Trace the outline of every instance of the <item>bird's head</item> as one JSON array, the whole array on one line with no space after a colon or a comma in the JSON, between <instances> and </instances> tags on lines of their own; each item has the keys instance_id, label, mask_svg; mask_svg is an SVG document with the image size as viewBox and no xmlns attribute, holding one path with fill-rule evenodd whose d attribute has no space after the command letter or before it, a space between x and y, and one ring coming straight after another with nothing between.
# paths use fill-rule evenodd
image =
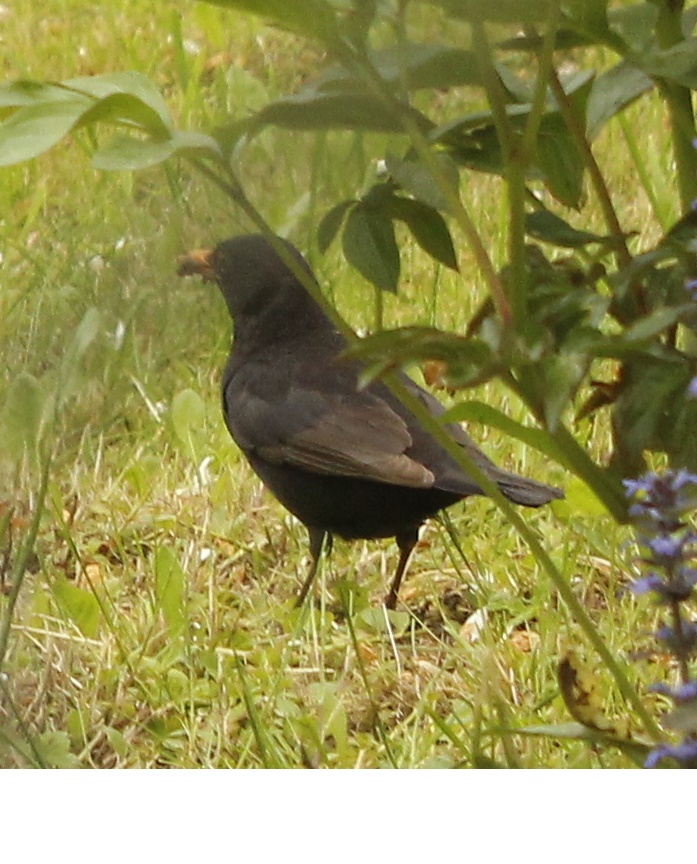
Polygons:
<instances>
[{"instance_id":1,"label":"bird's head","mask_svg":"<svg viewBox=\"0 0 697 864\"><path fill-rule=\"evenodd\" d=\"M291 308L307 301L308 295L290 268L265 235L247 235L225 240L213 249L197 249L181 257L178 263L178 276L200 275L206 281L218 283L233 318L258 315L271 307L287 304ZM278 242L284 246L291 259L314 280L314 276L302 255L287 241L278 238Z\"/></svg>"}]
</instances>

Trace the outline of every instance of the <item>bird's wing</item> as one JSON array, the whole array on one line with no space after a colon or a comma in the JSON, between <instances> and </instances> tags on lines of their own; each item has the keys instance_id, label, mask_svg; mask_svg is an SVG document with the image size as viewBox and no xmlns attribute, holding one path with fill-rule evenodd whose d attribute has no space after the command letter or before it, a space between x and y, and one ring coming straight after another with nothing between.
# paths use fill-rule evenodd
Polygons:
<instances>
[{"instance_id":1,"label":"bird's wing","mask_svg":"<svg viewBox=\"0 0 697 864\"><path fill-rule=\"evenodd\" d=\"M413 442L405 421L383 401L369 394L334 395L294 388L274 400L256 398L248 391L244 394L238 391L233 399L226 399L226 416L230 430L242 449L253 452L269 462L289 465L319 474L358 478L414 488L431 488L434 483L434 475L429 469L404 453Z\"/></svg>"}]
</instances>

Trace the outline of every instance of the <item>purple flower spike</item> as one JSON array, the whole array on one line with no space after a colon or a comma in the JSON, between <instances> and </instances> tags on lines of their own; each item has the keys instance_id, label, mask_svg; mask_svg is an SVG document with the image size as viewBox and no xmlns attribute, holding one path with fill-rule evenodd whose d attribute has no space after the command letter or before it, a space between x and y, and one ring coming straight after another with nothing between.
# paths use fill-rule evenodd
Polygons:
<instances>
[{"instance_id":1,"label":"purple flower spike","mask_svg":"<svg viewBox=\"0 0 697 864\"><path fill-rule=\"evenodd\" d=\"M669 470L661 475L651 472L635 480L623 480L630 503L628 511L637 528L637 542L643 554L644 574L631 585L631 591L636 595L651 593L658 604L667 607L669 615L663 619L654 635L678 661L680 684L661 683L653 685L650 689L665 696L678 706L693 703L685 710L692 712L697 701L697 680L693 678L688 665L697 651L697 624L681 605L693 597L697 583L697 568L690 565L696 556L697 533L688 527L687 514L697 507L697 475L683 469L676 471ZM655 768L664 760L672 760L683 768L697 768L697 736L691 734L692 727L673 727L674 731L683 731L682 741L654 747L645 762L645 768ZM697 303L697 279L688 281L686 287ZM697 375L689 386L689 394L697 399Z\"/></svg>"},{"instance_id":2,"label":"purple flower spike","mask_svg":"<svg viewBox=\"0 0 697 864\"><path fill-rule=\"evenodd\" d=\"M691 768L697 767L697 742L691 738L687 738L677 745L666 745L658 747L651 751L645 762L645 768L655 768L659 762L666 758L671 758L678 762L682 767Z\"/></svg>"}]
</instances>

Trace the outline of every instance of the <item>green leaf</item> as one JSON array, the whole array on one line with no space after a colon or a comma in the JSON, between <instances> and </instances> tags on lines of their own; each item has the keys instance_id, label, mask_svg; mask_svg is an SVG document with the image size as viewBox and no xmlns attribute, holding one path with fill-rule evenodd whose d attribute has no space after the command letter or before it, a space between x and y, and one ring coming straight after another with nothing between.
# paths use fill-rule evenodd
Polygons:
<instances>
[{"instance_id":1,"label":"green leaf","mask_svg":"<svg viewBox=\"0 0 697 864\"><path fill-rule=\"evenodd\" d=\"M60 405L77 393L80 389L79 378L82 358L89 347L97 337L100 331L102 316L99 310L95 307L90 307L85 313L64 353L61 364L57 395L57 404Z\"/></svg>"},{"instance_id":2,"label":"green leaf","mask_svg":"<svg viewBox=\"0 0 697 864\"><path fill-rule=\"evenodd\" d=\"M447 365L447 378L457 386L468 386L474 383L481 383L491 377L494 369L491 350L483 341L441 331L434 328L414 326L376 333L361 340L345 352L346 356L362 360L369 365L369 372L373 377L388 368L423 360L439 360Z\"/></svg>"},{"instance_id":3,"label":"green leaf","mask_svg":"<svg viewBox=\"0 0 697 864\"><path fill-rule=\"evenodd\" d=\"M663 439L663 445L670 458L671 465L677 468L684 467L693 472L697 471L697 438L691 434L685 434L685 430L691 430L697 428L697 400L687 397L686 389L695 371L687 367L683 372L683 376L676 388L676 397L670 405L667 415L662 421L661 432Z\"/></svg>"},{"instance_id":4,"label":"green leaf","mask_svg":"<svg viewBox=\"0 0 697 864\"><path fill-rule=\"evenodd\" d=\"M302 2L289 2L289 0L205 0L213 5L248 13L265 18L274 25L311 38L315 38L331 45L339 41L339 33L335 14L331 4L323 0L302 0Z\"/></svg>"},{"instance_id":5,"label":"green leaf","mask_svg":"<svg viewBox=\"0 0 697 864\"><path fill-rule=\"evenodd\" d=\"M557 724L543 724L515 729L515 735L531 737L547 737L557 740L566 740L585 741L596 748L603 745L616 747L637 765L642 765L651 749L652 743L632 738L624 738L611 733L596 731L576 722Z\"/></svg>"},{"instance_id":6,"label":"green leaf","mask_svg":"<svg viewBox=\"0 0 697 864\"><path fill-rule=\"evenodd\" d=\"M595 38L602 38L607 33L608 27L607 10L608 0L565 0L563 7L566 18L584 33L590 34Z\"/></svg>"},{"instance_id":7,"label":"green leaf","mask_svg":"<svg viewBox=\"0 0 697 864\"><path fill-rule=\"evenodd\" d=\"M648 75L670 81L692 89L697 89L697 37L690 37L667 49L643 52L633 59L636 65Z\"/></svg>"},{"instance_id":8,"label":"green leaf","mask_svg":"<svg viewBox=\"0 0 697 864\"><path fill-rule=\"evenodd\" d=\"M542 23L548 14L544 4L527 0L497 0L493 2L489 0L427 0L429 6L434 3L440 6L451 16L462 19L472 19L495 22L502 24L524 24Z\"/></svg>"},{"instance_id":9,"label":"green leaf","mask_svg":"<svg viewBox=\"0 0 697 864\"><path fill-rule=\"evenodd\" d=\"M534 165L530 175L542 180L554 197L566 206L579 208L583 189L583 162L575 141L558 111L550 111L542 117L539 128ZM490 111L482 111L456 118L431 131L429 138L434 143L440 144L457 163L477 170L500 174L504 172L503 158L496 128ZM506 111L513 129L522 131L529 117L530 105L506 105ZM586 75L576 79L574 83L573 99L583 102L591 79Z\"/></svg>"},{"instance_id":10,"label":"green leaf","mask_svg":"<svg viewBox=\"0 0 697 864\"><path fill-rule=\"evenodd\" d=\"M611 238L574 228L558 216L547 210L541 210L526 214L525 225L526 233L540 240L565 248L578 248L593 243L605 243Z\"/></svg>"},{"instance_id":11,"label":"green leaf","mask_svg":"<svg viewBox=\"0 0 697 864\"><path fill-rule=\"evenodd\" d=\"M198 460L202 441L202 431L205 425L206 410L204 402L198 393L190 389L184 389L175 395L172 401L170 412L170 418L173 430L178 439L184 446L187 452L194 460Z\"/></svg>"},{"instance_id":12,"label":"green leaf","mask_svg":"<svg viewBox=\"0 0 697 864\"><path fill-rule=\"evenodd\" d=\"M340 228L347 210L354 206L357 202L353 199L341 202L333 207L325 214L320 223L317 232L317 240L319 249L323 253L329 248Z\"/></svg>"},{"instance_id":13,"label":"green leaf","mask_svg":"<svg viewBox=\"0 0 697 864\"><path fill-rule=\"evenodd\" d=\"M0 109L20 107L48 103L48 102L75 101L77 95L55 84L28 80L18 80L0 84Z\"/></svg>"},{"instance_id":14,"label":"green leaf","mask_svg":"<svg viewBox=\"0 0 697 864\"><path fill-rule=\"evenodd\" d=\"M444 219L437 210L419 201L402 197L394 196L389 203L389 211L393 217L406 223L419 246L433 258L451 269L458 271L457 259L450 232Z\"/></svg>"},{"instance_id":15,"label":"green leaf","mask_svg":"<svg viewBox=\"0 0 697 864\"><path fill-rule=\"evenodd\" d=\"M78 326L70 346L70 351L76 358L80 358L98 335L102 317L102 313L95 307L89 307L85 313Z\"/></svg>"},{"instance_id":16,"label":"green leaf","mask_svg":"<svg viewBox=\"0 0 697 864\"><path fill-rule=\"evenodd\" d=\"M658 14L658 6L651 2L636 2L617 8L611 9L608 14L610 29L620 37L637 55L645 51L654 43Z\"/></svg>"},{"instance_id":17,"label":"green leaf","mask_svg":"<svg viewBox=\"0 0 697 864\"><path fill-rule=\"evenodd\" d=\"M408 42L370 53L370 61L385 81L395 84L405 83L408 89L430 88L443 89L460 86L479 86L482 82L476 55L472 51L443 45Z\"/></svg>"},{"instance_id":18,"label":"green leaf","mask_svg":"<svg viewBox=\"0 0 697 864\"><path fill-rule=\"evenodd\" d=\"M567 406L579 386L588 367L588 358L583 354L565 353L554 356L546 357L540 365L540 379L543 389L542 394L546 427L554 432L557 428L563 411Z\"/></svg>"},{"instance_id":19,"label":"green leaf","mask_svg":"<svg viewBox=\"0 0 697 864\"><path fill-rule=\"evenodd\" d=\"M544 182L551 194L561 203L571 208L579 209L583 188L584 165L575 140L560 114L556 113L548 113L541 119L537 142L536 164L542 173Z\"/></svg>"},{"instance_id":20,"label":"green leaf","mask_svg":"<svg viewBox=\"0 0 697 864\"><path fill-rule=\"evenodd\" d=\"M477 422L489 427L497 429L508 436L521 441L532 448L548 456L556 462L568 468L568 464L561 449L553 438L547 431L527 426L510 418L494 407L478 401L473 400L459 403L447 410L441 419L444 423L455 422Z\"/></svg>"},{"instance_id":21,"label":"green leaf","mask_svg":"<svg viewBox=\"0 0 697 864\"><path fill-rule=\"evenodd\" d=\"M187 618L185 602L186 598L185 592L186 582L185 574L173 553L167 546L160 546L156 551L154 559L155 587L157 601L171 639L180 635L187 625Z\"/></svg>"},{"instance_id":22,"label":"green leaf","mask_svg":"<svg viewBox=\"0 0 697 864\"><path fill-rule=\"evenodd\" d=\"M359 203L349 211L342 239L344 254L347 260L369 281L379 289L396 292L400 273L400 258L392 221L386 214L375 208Z\"/></svg>"},{"instance_id":23,"label":"green leaf","mask_svg":"<svg viewBox=\"0 0 697 864\"><path fill-rule=\"evenodd\" d=\"M49 149L76 127L102 121L131 123L153 134L163 134L172 127L164 100L154 84L143 74L132 72L70 79L60 85L31 82L17 82L0 90L0 106L21 106L0 125L0 165L8 165L34 158Z\"/></svg>"},{"instance_id":24,"label":"green leaf","mask_svg":"<svg viewBox=\"0 0 697 864\"><path fill-rule=\"evenodd\" d=\"M64 87L70 88L93 97L97 100L102 100L117 94L127 95L141 103L152 112L158 115L162 126L169 129L172 125L166 103L154 82L142 73L134 71L125 71L94 76L89 76L74 78L62 82Z\"/></svg>"},{"instance_id":25,"label":"green leaf","mask_svg":"<svg viewBox=\"0 0 697 864\"><path fill-rule=\"evenodd\" d=\"M587 132L589 139L595 138L605 124L613 117L654 86L654 82L633 64L623 60L596 78L593 83L588 101L586 118Z\"/></svg>"},{"instance_id":26,"label":"green leaf","mask_svg":"<svg viewBox=\"0 0 697 864\"><path fill-rule=\"evenodd\" d=\"M83 635L90 638L95 638L98 632L101 616L100 606L92 591L82 589L68 581L65 577L61 576L56 579L51 588L53 595L64 614L75 624Z\"/></svg>"},{"instance_id":27,"label":"green leaf","mask_svg":"<svg viewBox=\"0 0 697 864\"><path fill-rule=\"evenodd\" d=\"M361 91L343 92L320 92L313 85L295 94L273 101L251 117L247 124L252 134L267 125L274 125L283 128L299 130L312 130L337 128L378 132L405 133L403 117L409 117L423 132L427 132L434 126L423 114L405 103L399 101L394 108L382 99Z\"/></svg>"},{"instance_id":28,"label":"green leaf","mask_svg":"<svg viewBox=\"0 0 697 864\"><path fill-rule=\"evenodd\" d=\"M450 207L447 199L434 177L430 167L419 160L409 159L400 159L387 155L385 162L389 173L399 186L418 200L429 206L438 210L448 211ZM454 195L458 197L459 179L459 172L457 166L450 156L445 153L434 153L433 157L441 174L445 176L448 185Z\"/></svg>"},{"instance_id":29,"label":"green leaf","mask_svg":"<svg viewBox=\"0 0 697 864\"><path fill-rule=\"evenodd\" d=\"M636 321L622 333L621 340L625 342L639 342L647 340L661 333L668 328L673 326L681 320L686 312L690 310L692 306L687 305L676 307L659 307L648 315Z\"/></svg>"},{"instance_id":30,"label":"green leaf","mask_svg":"<svg viewBox=\"0 0 697 864\"><path fill-rule=\"evenodd\" d=\"M23 371L11 382L2 413L3 444L6 454L18 459L25 453L32 455L36 454L45 407L45 395L37 379L28 373Z\"/></svg>"},{"instance_id":31,"label":"green leaf","mask_svg":"<svg viewBox=\"0 0 697 864\"><path fill-rule=\"evenodd\" d=\"M44 763L49 767L57 769L76 769L82 767L80 760L70 749L70 738L67 732L62 731L46 730L36 737L33 742Z\"/></svg>"},{"instance_id":32,"label":"green leaf","mask_svg":"<svg viewBox=\"0 0 697 864\"><path fill-rule=\"evenodd\" d=\"M111 726L106 725L102 727L108 742L118 757L125 757L129 748L128 742L122 732Z\"/></svg>"},{"instance_id":33,"label":"green leaf","mask_svg":"<svg viewBox=\"0 0 697 864\"><path fill-rule=\"evenodd\" d=\"M685 429L691 428L682 424L677 429L674 425L682 410L686 407L697 409L695 402L688 403L685 396L691 373L686 365L641 353L629 358L623 364L622 381L613 408L613 424L615 429L616 459L623 476L634 476L644 469L643 452L648 449L660 452L681 447L681 440L688 449L683 453L686 462L674 466L695 470L695 436L685 434Z\"/></svg>"},{"instance_id":34,"label":"green leaf","mask_svg":"<svg viewBox=\"0 0 697 864\"><path fill-rule=\"evenodd\" d=\"M85 112L79 120L79 126L87 126L93 123L102 121L122 123L128 122L152 135L163 135L168 133L170 127L164 123L160 115L149 106L136 97L126 93L115 93L101 99Z\"/></svg>"},{"instance_id":35,"label":"green leaf","mask_svg":"<svg viewBox=\"0 0 697 864\"><path fill-rule=\"evenodd\" d=\"M169 138L160 140L144 139L117 135L91 158L93 167L104 170L131 170L149 167L160 163L174 155L181 156L195 156L217 160L221 158L221 150L215 139L209 136L198 133L174 131Z\"/></svg>"},{"instance_id":36,"label":"green leaf","mask_svg":"<svg viewBox=\"0 0 697 864\"><path fill-rule=\"evenodd\" d=\"M5 166L32 159L48 150L70 132L90 104L86 99L75 98L71 100L43 103L20 108L0 124L0 166Z\"/></svg>"}]
</instances>

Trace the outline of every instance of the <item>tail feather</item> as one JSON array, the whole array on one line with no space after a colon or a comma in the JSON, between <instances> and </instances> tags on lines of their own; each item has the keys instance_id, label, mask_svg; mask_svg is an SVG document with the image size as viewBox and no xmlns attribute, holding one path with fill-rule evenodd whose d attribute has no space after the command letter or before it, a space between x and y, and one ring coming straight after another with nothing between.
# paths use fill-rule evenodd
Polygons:
<instances>
[{"instance_id":1,"label":"tail feather","mask_svg":"<svg viewBox=\"0 0 697 864\"><path fill-rule=\"evenodd\" d=\"M538 507L548 503L552 500L563 498L564 494L561 489L511 473L502 471L500 475L493 477L504 496L514 503L531 507Z\"/></svg>"}]
</instances>

